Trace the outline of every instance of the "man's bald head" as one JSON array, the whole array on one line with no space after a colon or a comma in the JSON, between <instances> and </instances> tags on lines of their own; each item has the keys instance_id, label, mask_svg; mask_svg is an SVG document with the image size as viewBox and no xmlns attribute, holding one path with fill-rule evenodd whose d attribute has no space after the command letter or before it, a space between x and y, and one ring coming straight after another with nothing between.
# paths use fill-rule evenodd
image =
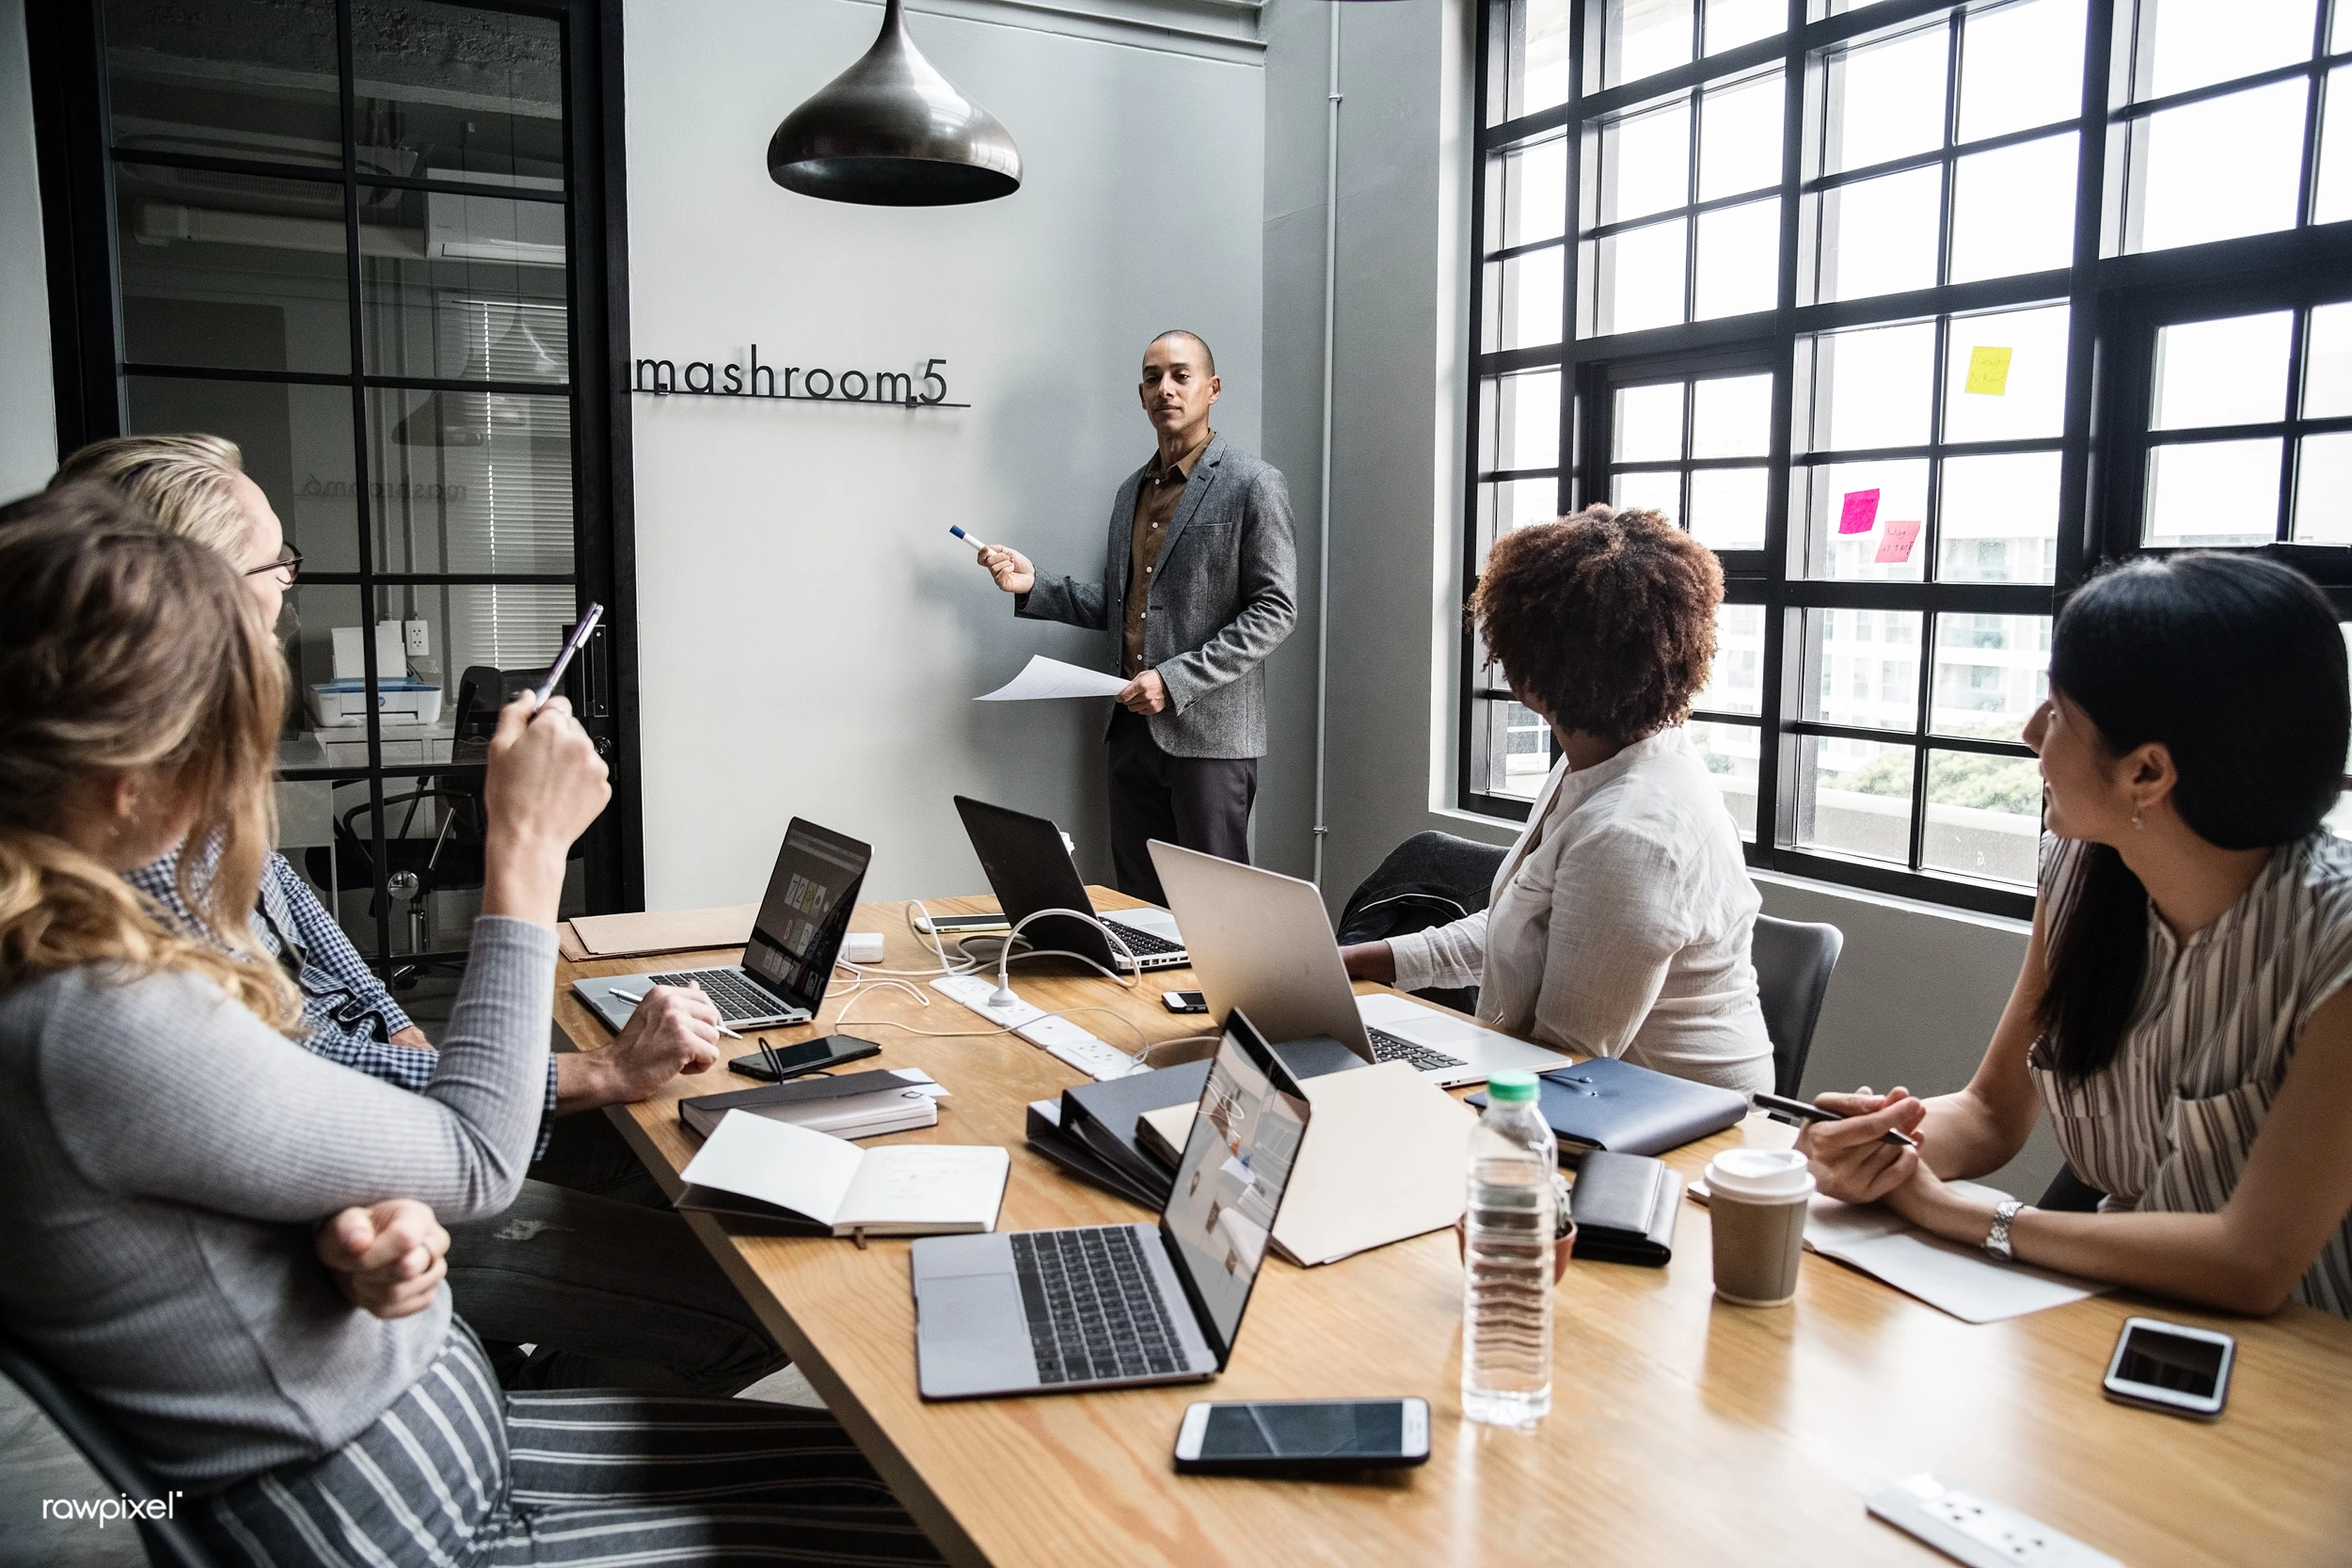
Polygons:
<instances>
[{"instance_id":1,"label":"man's bald head","mask_svg":"<svg viewBox=\"0 0 2352 1568\"><path fill-rule=\"evenodd\" d=\"M1214 355L1208 344L1198 334L1187 329L1170 329L1158 334L1147 347L1146 359L1150 359L1150 350L1167 342L1175 341L1189 345L1199 357L1199 374L1213 378L1216 373Z\"/></svg>"}]
</instances>

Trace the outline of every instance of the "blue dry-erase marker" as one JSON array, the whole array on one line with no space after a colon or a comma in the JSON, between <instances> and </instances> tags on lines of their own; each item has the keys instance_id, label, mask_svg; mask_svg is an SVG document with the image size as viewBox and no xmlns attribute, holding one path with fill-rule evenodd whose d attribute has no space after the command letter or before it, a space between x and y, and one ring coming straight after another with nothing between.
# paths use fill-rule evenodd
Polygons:
<instances>
[{"instance_id":1,"label":"blue dry-erase marker","mask_svg":"<svg viewBox=\"0 0 2352 1568\"><path fill-rule=\"evenodd\" d=\"M960 526L950 525L950 533L960 540L977 549L984 549L990 547L984 542L970 534Z\"/></svg>"}]
</instances>

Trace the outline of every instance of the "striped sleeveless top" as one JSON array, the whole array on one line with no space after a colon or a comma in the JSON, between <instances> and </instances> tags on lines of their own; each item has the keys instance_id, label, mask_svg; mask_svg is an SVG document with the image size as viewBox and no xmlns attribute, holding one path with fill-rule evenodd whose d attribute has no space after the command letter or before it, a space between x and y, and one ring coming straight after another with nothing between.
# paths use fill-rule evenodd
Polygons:
<instances>
[{"instance_id":1,"label":"striped sleeveless top","mask_svg":"<svg viewBox=\"0 0 2352 1568\"><path fill-rule=\"evenodd\" d=\"M2217 1212L2230 1197L2312 1011L2352 979L2352 845L2324 830L2280 848L2236 904L2204 930L2178 942L2151 906L2146 970L2139 1005L2112 1065L2086 1081L2065 1084L2052 1069L2049 1041L2036 1041L2028 1060L2059 1144L2075 1174L2106 1195L2105 1210ZM2347 1215L2296 1288L2293 1299L2340 1316L2352 1317L2352 1215ZM2043 835L2040 890L2053 932L2065 912L2087 858L2085 843Z\"/></svg>"}]
</instances>

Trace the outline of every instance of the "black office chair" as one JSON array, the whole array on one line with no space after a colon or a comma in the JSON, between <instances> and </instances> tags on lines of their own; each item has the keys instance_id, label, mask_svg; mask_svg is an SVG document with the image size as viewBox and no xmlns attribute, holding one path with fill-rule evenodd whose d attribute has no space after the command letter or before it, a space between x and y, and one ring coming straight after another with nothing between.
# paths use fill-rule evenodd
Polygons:
<instances>
[{"instance_id":1,"label":"black office chair","mask_svg":"<svg viewBox=\"0 0 2352 1568\"><path fill-rule=\"evenodd\" d=\"M70 1384L33 1350L5 1329L0 1329L0 1370L42 1409L108 1484L136 1502L167 1497L170 1491L153 1479L128 1443L80 1390ZM218 1568L217 1561L184 1521L177 1519L140 1519L136 1525L151 1563L157 1568Z\"/></svg>"},{"instance_id":2,"label":"black office chair","mask_svg":"<svg viewBox=\"0 0 2352 1568\"><path fill-rule=\"evenodd\" d=\"M1831 925L1784 921L1759 913L1755 920L1751 958L1757 974L1760 1003L1773 1053L1775 1091L1784 1096L1797 1096L1825 993L1843 945L1842 930Z\"/></svg>"},{"instance_id":3,"label":"black office chair","mask_svg":"<svg viewBox=\"0 0 2352 1568\"><path fill-rule=\"evenodd\" d=\"M2034 1206L2046 1212L2094 1212L2106 1195L2081 1179L2069 1164L2064 1164L2049 1183Z\"/></svg>"},{"instance_id":4,"label":"black office chair","mask_svg":"<svg viewBox=\"0 0 2352 1568\"><path fill-rule=\"evenodd\" d=\"M1408 838L1389 855L1352 895L1338 923L1338 940L1343 945L1385 939L1452 923L1486 907L1493 879L1508 849L1441 832L1426 832ZM1470 988L1430 988L1414 994L1465 1012L1475 1012L1480 990Z\"/></svg>"}]
</instances>

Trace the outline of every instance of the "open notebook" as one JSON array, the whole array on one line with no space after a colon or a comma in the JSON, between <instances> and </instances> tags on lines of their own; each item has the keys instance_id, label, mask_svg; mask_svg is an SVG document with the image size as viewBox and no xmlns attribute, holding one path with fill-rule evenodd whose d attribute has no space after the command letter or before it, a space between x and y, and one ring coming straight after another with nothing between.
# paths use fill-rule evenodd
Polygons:
<instances>
[{"instance_id":1,"label":"open notebook","mask_svg":"<svg viewBox=\"0 0 2352 1568\"><path fill-rule=\"evenodd\" d=\"M993 1231L1009 1172L1009 1154L1000 1147L914 1145L864 1148L830 1134L734 1110L723 1117L681 1175L687 1185L675 1207L753 1220L786 1233L910 1235Z\"/></svg>"}]
</instances>

